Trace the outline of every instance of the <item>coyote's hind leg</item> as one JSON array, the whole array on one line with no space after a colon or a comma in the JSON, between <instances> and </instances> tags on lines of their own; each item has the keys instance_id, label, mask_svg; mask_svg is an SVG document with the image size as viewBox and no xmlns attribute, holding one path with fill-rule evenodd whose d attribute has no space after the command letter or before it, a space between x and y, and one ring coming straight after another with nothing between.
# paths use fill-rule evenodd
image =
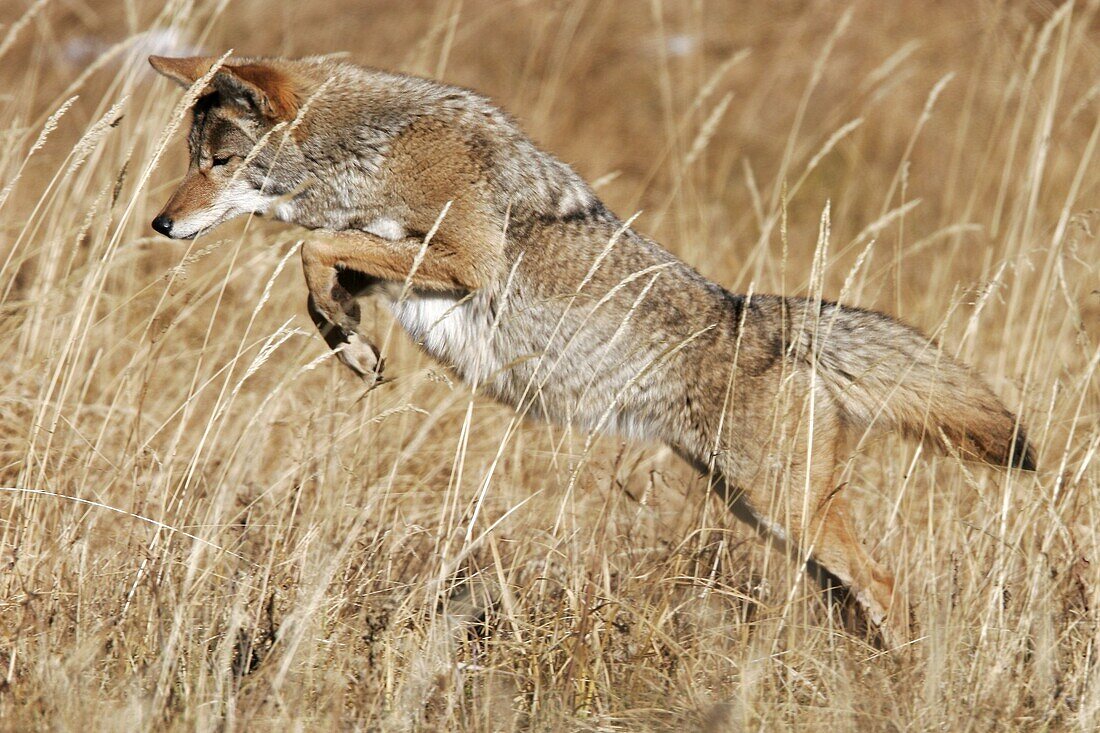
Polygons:
<instances>
[{"instance_id":1,"label":"coyote's hind leg","mask_svg":"<svg viewBox=\"0 0 1100 733\"><path fill-rule=\"evenodd\" d=\"M900 589L896 589L893 575L868 554L859 540L847 515L846 502L838 497L828 500L829 506L821 509L821 515L808 541L812 544L812 561L843 584L860 607L867 620L876 628L883 644L888 649L901 647L909 641L910 632L908 606Z\"/></svg>"},{"instance_id":2,"label":"coyote's hind leg","mask_svg":"<svg viewBox=\"0 0 1100 733\"><path fill-rule=\"evenodd\" d=\"M804 517L793 511L794 526L787 528L792 549L818 569L840 581L857 604L866 620L877 630L883 646L889 649L904 645L909 639L909 620L907 604L900 590L895 588L893 575L870 556L860 541L849 517L847 496L843 487L837 484L836 470L838 454L844 447L843 430L838 420L819 420L814 432L814 454L809 465L793 466L789 478L789 488L792 506L805 506L810 516ZM801 495L808 489L809 497Z\"/></svg>"},{"instance_id":3,"label":"coyote's hind leg","mask_svg":"<svg viewBox=\"0 0 1100 733\"><path fill-rule=\"evenodd\" d=\"M746 522L762 535L771 539L777 549L797 560L805 560L811 575L826 587L835 580L840 582L850 598L855 601L864 618L875 628L886 648L895 648L904 645L909 637L907 604L900 590L895 589L893 575L870 556L861 545L847 516L846 502L838 495L826 500L828 506L820 511L807 532L801 527L793 527L770 517L740 491L729 488L721 478L716 478L715 487L737 518ZM841 603L844 598L833 598Z\"/></svg>"},{"instance_id":4,"label":"coyote's hind leg","mask_svg":"<svg viewBox=\"0 0 1100 733\"><path fill-rule=\"evenodd\" d=\"M721 479L715 486L735 515L778 543L780 549L807 566L819 581L840 581L865 618L877 630L885 648L901 646L909 640L909 621L907 605L890 572L868 555L850 522L845 491L836 481L837 455L845 449L844 424L827 395L820 395L812 426L797 401L778 418L785 438L761 435L759 439L760 471L738 473L739 465L727 460Z\"/></svg>"}]
</instances>

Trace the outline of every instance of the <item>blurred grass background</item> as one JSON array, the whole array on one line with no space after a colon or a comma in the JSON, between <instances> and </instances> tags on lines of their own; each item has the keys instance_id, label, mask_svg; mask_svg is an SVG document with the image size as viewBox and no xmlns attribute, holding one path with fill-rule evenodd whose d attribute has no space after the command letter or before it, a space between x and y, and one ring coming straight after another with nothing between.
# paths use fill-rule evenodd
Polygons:
<instances>
[{"instance_id":1,"label":"blurred grass background","mask_svg":"<svg viewBox=\"0 0 1100 733\"><path fill-rule=\"evenodd\" d=\"M11 0L0 7L0 484L0 527L0 727L8 729L685 730L1025 730L1096 729L1100 712L1096 665L1100 410L1100 252L1095 147L1100 131L1100 3L655 0L388 0L349 2ZM845 473L870 550L900 573L922 637L908 654L883 654L845 631L795 567L740 528L666 449L603 438L588 452L583 433L513 419L510 411L475 396L416 350L381 311L368 318L400 380L368 394L328 356L307 317L293 229L260 220L234 222L191 244L158 239L147 226L186 167L180 92L147 68L147 54L224 53L245 55L346 54L355 61L470 86L496 99L540 142L593 182L608 205L710 277L734 291L808 293L816 261L825 296L890 313L921 327L983 372L1006 403L1021 410L1042 455L1036 476L1008 476L885 439L864 447ZM463 593L492 599L486 618L471 628L454 623Z\"/></svg>"}]
</instances>

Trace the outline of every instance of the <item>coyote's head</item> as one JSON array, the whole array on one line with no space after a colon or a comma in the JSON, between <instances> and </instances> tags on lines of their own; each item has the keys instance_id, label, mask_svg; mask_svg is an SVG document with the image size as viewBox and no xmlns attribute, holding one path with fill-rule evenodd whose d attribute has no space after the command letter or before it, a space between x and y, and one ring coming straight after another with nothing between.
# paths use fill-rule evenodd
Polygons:
<instances>
[{"instance_id":1,"label":"coyote's head","mask_svg":"<svg viewBox=\"0 0 1100 733\"><path fill-rule=\"evenodd\" d=\"M280 60L229 58L220 66L201 93L193 109L193 120L189 137L190 167L181 184L151 224L156 231L172 238L192 238L232 218L247 213L280 213L277 208L309 179L301 154L290 133L302 102L305 79ZM155 70L186 88L208 73L217 61L215 57L170 58L153 56L149 60Z\"/></svg>"}]
</instances>

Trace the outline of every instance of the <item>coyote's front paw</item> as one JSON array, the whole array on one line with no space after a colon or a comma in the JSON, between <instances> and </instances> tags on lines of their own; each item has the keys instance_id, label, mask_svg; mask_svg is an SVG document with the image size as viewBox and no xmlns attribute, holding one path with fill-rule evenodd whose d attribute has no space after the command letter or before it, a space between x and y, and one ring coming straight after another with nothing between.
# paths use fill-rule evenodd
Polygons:
<instances>
[{"instance_id":1,"label":"coyote's front paw","mask_svg":"<svg viewBox=\"0 0 1100 733\"><path fill-rule=\"evenodd\" d=\"M357 333L350 333L337 353L339 359L366 382L373 386L380 384L383 380L384 362L377 347Z\"/></svg>"}]
</instances>

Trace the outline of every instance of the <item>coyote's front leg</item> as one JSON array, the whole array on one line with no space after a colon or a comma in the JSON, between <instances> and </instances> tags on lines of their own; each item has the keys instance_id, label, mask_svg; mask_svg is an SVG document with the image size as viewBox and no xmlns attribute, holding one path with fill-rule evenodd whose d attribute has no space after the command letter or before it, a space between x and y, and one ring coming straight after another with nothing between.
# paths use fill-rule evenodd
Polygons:
<instances>
[{"instance_id":1,"label":"coyote's front leg","mask_svg":"<svg viewBox=\"0 0 1100 733\"><path fill-rule=\"evenodd\" d=\"M358 332L360 313L355 297L340 281L338 275L342 271L355 272L374 279L431 291L470 291L483 287L493 280L499 268L499 254L493 248L476 254L452 245L452 238L441 231L426 244L424 238L412 237L390 240L368 232L353 230L336 231L314 230L301 249L309 295L310 315L332 349L343 347L337 355L348 366L365 379L377 379L381 373L381 361L378 350ZM459 229L456 236L474 241L499 241L499 235Z\"/></svg>"},{"instance_id":2,"label":"coyote's front leg","mask_svg":"<svg viewBox=\"0 0 1100 733\"><path fill-rule=\"evenodd\" d=\"M305 277L309 292L307 308L311 318L330 348L337 351L338 358L355 373L372 384L381 380L384 364L377 347L359 333L360 309L355 299L357 293L350 292L340 281L338 269L324 257L325 251L317 242L306 241L302 248L302 258Z\"/></svg>"}]
</instances>

